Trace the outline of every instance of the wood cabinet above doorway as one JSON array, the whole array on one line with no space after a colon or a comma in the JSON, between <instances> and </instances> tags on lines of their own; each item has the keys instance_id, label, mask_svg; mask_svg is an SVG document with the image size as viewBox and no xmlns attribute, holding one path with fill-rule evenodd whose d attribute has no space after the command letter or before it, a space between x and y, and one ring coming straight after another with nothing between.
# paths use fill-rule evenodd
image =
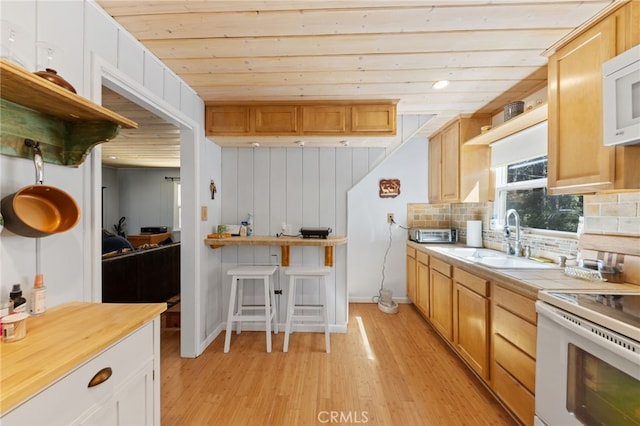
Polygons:
<instances>
[{"instance_id":1,"label":"wood cabinet above doorway","mask_svg":"<svg viewBox=\"0 0 640 426\"><path fill-rule=\"evenodd\" d=\"M206 103L205 124L207 136L319 136L395 136L397 113L395 101L335 102L281 103L260 103L238 104Z\"/></svg>"}]
</instances>

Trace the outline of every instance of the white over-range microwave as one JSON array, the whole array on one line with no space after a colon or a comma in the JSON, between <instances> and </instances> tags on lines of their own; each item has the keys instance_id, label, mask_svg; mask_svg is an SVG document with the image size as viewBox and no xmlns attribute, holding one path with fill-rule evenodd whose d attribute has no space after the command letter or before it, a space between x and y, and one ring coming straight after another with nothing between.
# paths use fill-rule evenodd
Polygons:
<instances>
[{"instance_id":1,"label":"white over-range microwave","mask_svg":"<svg viewBox=\"0 0 640 426\"><path fill-rule=\"evenodd\" d=\"M603 140L605 146L640 144L640 44L605 62L602 67L603 75Z\"/></svg>"}]
</instances>

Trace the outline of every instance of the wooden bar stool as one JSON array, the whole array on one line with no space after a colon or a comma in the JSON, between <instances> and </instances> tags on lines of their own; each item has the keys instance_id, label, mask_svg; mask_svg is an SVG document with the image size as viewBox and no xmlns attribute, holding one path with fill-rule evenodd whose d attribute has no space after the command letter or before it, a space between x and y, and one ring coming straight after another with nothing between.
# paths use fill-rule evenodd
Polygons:
<instances>
[{"instance_id":1,"label":"wooden bar stool","mask_svg":"<svg viewBox=\"0 0 640 426\"><path fill-rule=\"evenodd\" d=\"M326 352L330 353L330 340L328 306L328 289L326 277L330 274L331 268L327 267L311 266L294 266L286 269L285 273L289 278L289 287L287 311L283 352L288 352L289 336L292 331L292 326L294 321L318 321L310 324L315 325L320 324L324 326ZM319 279L320 291L320 305L295 305L296 281L306 279ZM316 310L317 312L311 315L302 313L296 315L295 310L303 311L310 310Z\"/></svg>"},{"instance_id":2,"label":"wooden bar stool","mask_svg":"<svg viewBox=\"0 0 640 426\"><path fill-rule=\"evenodd\" d=\"M267 265L263 266L259 265L241 265L228 270L227 274L232 276L227 322L224 350L225 353L229 352L233 323L237 321L237 334L241 334L241 322L252 322L265 321L266 339L267 352L271 352L271 323L273 320L273 329L274 333L278 334L278 328L273 278L278 266ZM244 305L243 298L243 279L263 280L264 286L264 305ZM259 314L249 315L244 312L249 311L256 311L256 310L265 312ZM236 296L237 298L237 310L236 307Z\"/></svg>"}]
</instances>

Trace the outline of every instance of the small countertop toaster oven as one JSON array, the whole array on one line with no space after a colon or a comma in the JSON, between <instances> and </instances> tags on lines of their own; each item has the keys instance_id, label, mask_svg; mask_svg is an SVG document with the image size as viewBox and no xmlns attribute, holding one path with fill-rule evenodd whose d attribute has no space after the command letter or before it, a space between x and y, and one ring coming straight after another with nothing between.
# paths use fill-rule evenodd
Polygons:
<instances>
[{"instance_id":1,"label":"small countertop toaster oven","mask_svg":"<svg viewBox=\"0 0 640 426\"><path fill-rule=\"evenodd\" d=\"M419 243L457 243L457 233L456 229L435 229L413 228L409 228L409 240Z\"/></svg>"}]
</instances>

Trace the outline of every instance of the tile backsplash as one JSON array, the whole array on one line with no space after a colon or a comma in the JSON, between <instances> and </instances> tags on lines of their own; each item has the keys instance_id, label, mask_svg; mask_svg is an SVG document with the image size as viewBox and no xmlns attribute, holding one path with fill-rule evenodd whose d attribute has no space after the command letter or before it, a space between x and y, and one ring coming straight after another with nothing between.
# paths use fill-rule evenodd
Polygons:
<instances>
[{"instance_id":1,"label":"tile backsplash","mask_svg":"<svg viewBox=\"0 0 640 426\"><path fill-rule=\"evenodd\" d=\"M640 192L629 192L625 193L599 194L584 196L585 233L640 236Z\"/></svg>"},{"instance_id":2,"label":"tile backsplash","mask_svg":"<svg viewBox=\"0 0 640 426\"><path fill-rule=\"evenodd\" d=\"M492 230L490 226L493 209L493 202L485 203L437 204L420 203L407 205L407 227L435 228L458 228L460 243L466 243L466 220L481 220L483 224L483 243L485 247L501 250L505 250L505 242L502 233L502 229ZM640 236L640 192L627 192L625 193L597 194L584 196L584 233L594 234ZM578 239L544 235L532 235L525 232L522 236L523 244L531 247L533 256L542 256L554 259L559 255L565 255L570 258L575 257L578 251Z\"/></svg>"}]
</instances>

